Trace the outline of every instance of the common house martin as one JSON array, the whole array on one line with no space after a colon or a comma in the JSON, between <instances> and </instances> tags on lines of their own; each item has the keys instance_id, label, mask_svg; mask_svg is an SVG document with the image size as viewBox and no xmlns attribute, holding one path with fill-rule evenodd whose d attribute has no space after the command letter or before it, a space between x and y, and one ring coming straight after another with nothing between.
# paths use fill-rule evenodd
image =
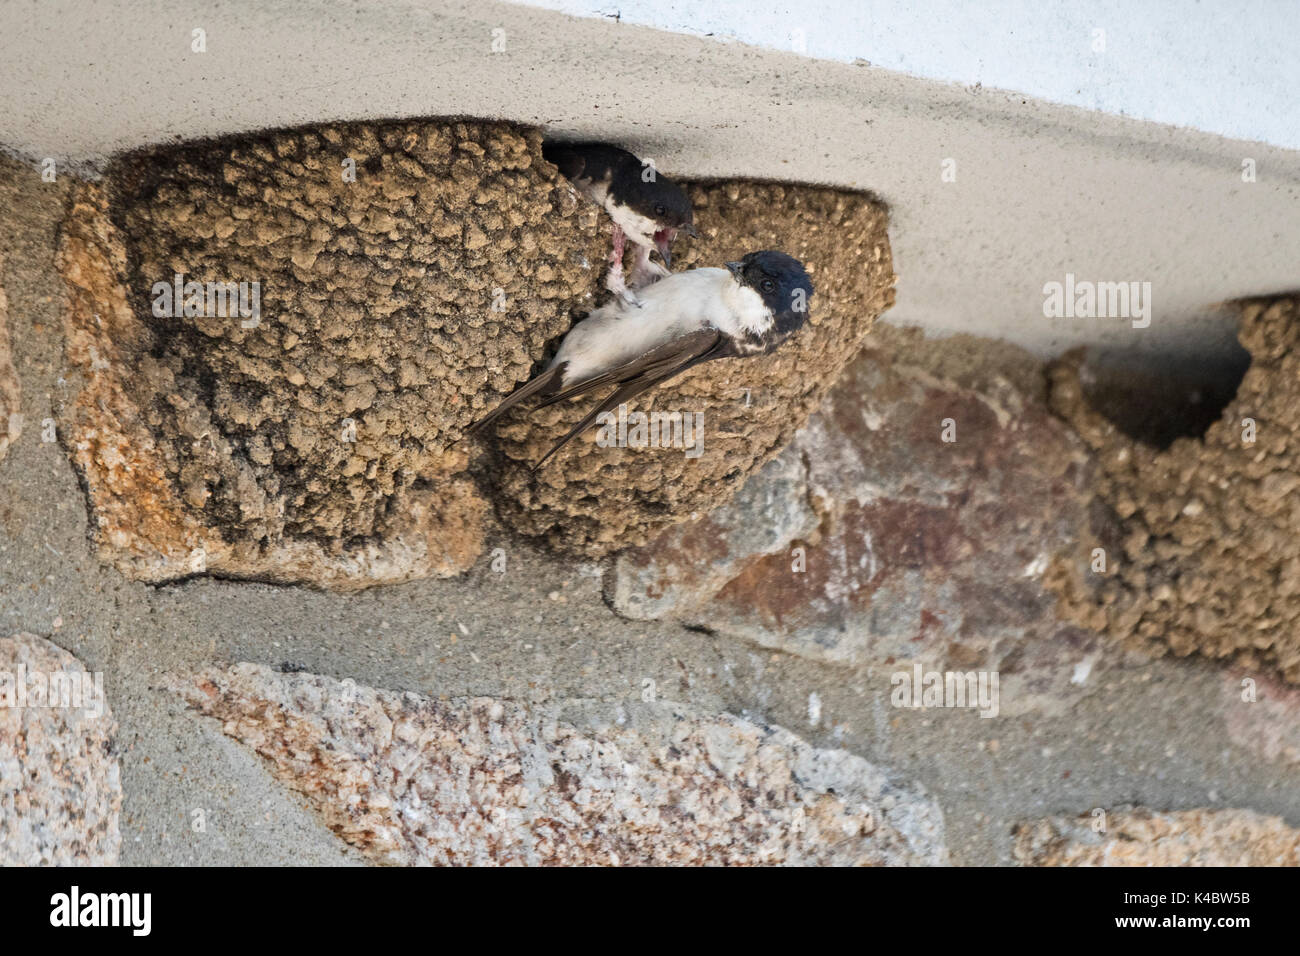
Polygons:
<instances>
[{"instance_id":1,"label":"common house martin","mask_svg":"<svg viewBox=\"0 0 1300 956\"><path fill-rule=\"evenodd\" d=\"M671 243L679 231L696 237L691 204L681 187L629 152L611 145L596 143L543 143L543 155L583 194L607 211L613 222L613 234L606 288L630 304L639 304L636 291L668 274L671 266ZM625 241L631 241L636 251L633 268L629 278L624 280L623 267ZM658 250L664 262L662 267L649 260L652 248Z\"/></svg>"},{"instance_id":2,"label":"common house martin","mask_svg":"<svg viewBox=\"0 0 1300 956\"><path fill-rule=\"evenodd\" d=\"M756 356L772 352L805 323L814 286L800 261L780 251L757 251L723 267L700 268L670 275L642 290L640 308L616 297L570 329L547 369L509 395L496 408L469 428L470 433L481 432L514 406L534 395L542 398L539 408L610 386L614 389L533 467L534 471L607 412L698 364L720 358Z\"/></svg>"}]
</instances>

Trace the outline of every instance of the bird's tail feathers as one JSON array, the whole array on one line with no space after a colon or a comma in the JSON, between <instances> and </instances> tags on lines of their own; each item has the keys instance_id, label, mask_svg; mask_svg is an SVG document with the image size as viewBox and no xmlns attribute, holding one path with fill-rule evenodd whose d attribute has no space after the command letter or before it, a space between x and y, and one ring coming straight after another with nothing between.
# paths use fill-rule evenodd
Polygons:
<instances>
[{"instance_id":1,"label":"bird's tail feathers","mask_svg":"<svg viewBox=\"0 0 1300 956\"><path fill-rule=\"evenodd\" d=\"M541 373L502 400L495 409L474 423L466 430L466 434L479 434L517 404L539 393L558 390L563 377L563 372L567 363L559 363Z\"/></svg>"}]
</instances>

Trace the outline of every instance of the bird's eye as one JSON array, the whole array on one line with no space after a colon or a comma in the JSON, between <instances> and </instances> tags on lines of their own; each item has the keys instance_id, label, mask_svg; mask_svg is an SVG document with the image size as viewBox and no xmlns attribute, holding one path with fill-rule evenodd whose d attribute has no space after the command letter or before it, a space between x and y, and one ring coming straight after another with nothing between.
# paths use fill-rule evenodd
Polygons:
<instances>
[{"instance_id":1,"label":"bird's eye","mask_svg":"<svg viewBox=\"0 0 1300 956\"><path fill-rule=\"evenodd\" d=\"M763 292L770 293L775 291L776 287L775 282L769 278L765 278L760 282L760 287Z\"/></svg>"},{"instance_id":2,"label":"bird's eye","mask_svg":"<svg viewBox=\"0 0 1300 956\"><path fill-rule=\"evenodd\" d=\"M665 215L666 211L665 207L661 204L656 204L654 207L654 211L656 216L661 216Z\"/></svg>"}]
</instances>

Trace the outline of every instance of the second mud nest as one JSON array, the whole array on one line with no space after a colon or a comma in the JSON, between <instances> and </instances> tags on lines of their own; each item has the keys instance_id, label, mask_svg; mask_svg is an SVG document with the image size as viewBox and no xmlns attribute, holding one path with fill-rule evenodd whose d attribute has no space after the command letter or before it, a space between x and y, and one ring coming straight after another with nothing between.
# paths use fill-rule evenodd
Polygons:
<instances>
[{"instance_id":1,"label":"second mud nest","mask_svg":"<svg viewBox=\"0 0 1300 956\"><path fill-rule=\"evenodd\" d=\"M1300 297L1243 302L1238 339L1253 357L1236 396L1202 438L1181 438L1163 452L1129 439L1084 401L1077 358L1058 363L1051 371L1053 409L1074 425L1098 457L1094 519L1077 553L1057 563L1051 576L1067 616L1143 650L1231 658L1241 666L1277 669L1289 682L1300 683Z\"/></svg>"}]
</instances>

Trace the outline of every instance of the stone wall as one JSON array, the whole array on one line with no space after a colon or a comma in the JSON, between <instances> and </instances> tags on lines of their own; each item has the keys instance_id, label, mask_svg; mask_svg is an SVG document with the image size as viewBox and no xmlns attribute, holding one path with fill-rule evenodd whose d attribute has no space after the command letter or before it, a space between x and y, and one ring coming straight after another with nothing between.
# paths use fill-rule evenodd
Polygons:
<instances>
[{"instance_id":1,"label":"stone wall","mask_svg":"<svg viewBox=\"0 0 1300 956\"><path fill-rule=\"evenodd\" d=\"M123 793L115 744L115 723L99 677L99 687L76 658L49 641L28 633L0 639L0 866L116 865L121 843L119 821Z\"/></svg>"},{"instance_id":2,"label":"stone wall","mask_svg":"<svg viewBox=\"0 0 1300 956\"><path fill-rule=\"evenodd\" d=\"M11 163L1 184L0 407L53 416L58 428L12 430L0 471L0 611L15 637L0 640L0 669L103 673L113 706L96 717L68 708L0 709L0 830L9 863L224 862L232 858L363 863L1295 864L1300 714L1292 644L1291 428L1296 302L1247 302L1241 335L1255 362L1220 423L1161 452L1128 438L1085 402L1076 359L1048 368L1015 348L969 337L936 341L873 323L893 294L884 208L866 196L810 187L740 182L690 184L702 238L677 244L682 267L716 263L756 247L782 247L808 261L817 287L810 326L773 357L702 368L648 397L655 407L705 411L705 456L575 445L535 477L527 468L579 413L566 407L509 415L484 439L464 440L464 427L530 375L565 329L600 298L605 222L540 160L538 132L488 123L407 122L291 131L123 158L100 183L60 183L32 215L31 185ZM260 316L153 315L153 282L185 278L263 283ZM996 711L894 699L895 677L917 670L998 675ZM1108 556L1106 573L1090 571L1096 547Z\"/></svg>"},{"instance_id":3,"label":"stone wall","mask_svg":"<svg viewBox=\"0 0 1300 956\"><path fill-rule=\"evenodd\" d=\"M247 664L209 669L175 683L175 690L201 713L221 720L223 732L257 750L281 780L313 801L334 832L382 864L538 865L935 865L947 862L941 812L923 789L891 781L886 774L851 753L816 749L780 727L761 727L733 716L702 714L680 705L649 701L614 706L574 699L533 706L487 698L443 702L302 674L279 674Z\"/></svg>"}]
</instances>

